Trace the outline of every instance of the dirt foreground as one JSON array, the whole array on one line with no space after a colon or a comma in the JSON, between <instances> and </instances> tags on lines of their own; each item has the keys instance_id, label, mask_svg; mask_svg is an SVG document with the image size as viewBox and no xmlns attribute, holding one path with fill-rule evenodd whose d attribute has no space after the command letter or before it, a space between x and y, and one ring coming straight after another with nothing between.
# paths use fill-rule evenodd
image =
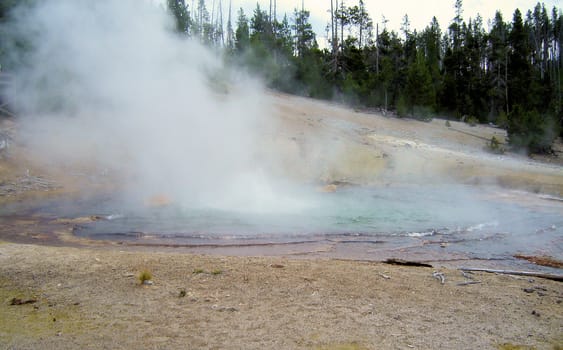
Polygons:
<instances>
[{"instance_id":1,"label":"dirt foreground","mask_svg":"<svg viewBox=\"0 0 563 350\"><path fill-rule=\"evenodd\" d=\"M0 348L19 349L133 348L150 349L555 349L563 349L563 284L545 279L483 273L464 274L450 266L409 267L373 262L345 261L320 257L229 257L186 252L175 248L151 249L90 242L76 238L49 241L32 218L18 218L8 223L0 219ZM504 143L505 131L487 126L472 127L454 121L448 127L442 119L427 123L362 112L301 98L274 94L270 95L279 124L264 140L264 150L275 148L281 163L280 172L337 192L339 185L377 185L393 183L439 183L489 184L547 195L558 202L563 194L563 175L560 156L536 161L514 154L497 155L483 151L493 135ZM4 120L0 126L16 139L8 157L0 159L0 204L47 197L76 195L84 186L107 192L109 179L89 165L53 168L38 160L17 142L17 124ZM152 284L142 285L137 277L144 271L152 273Z\"/></svg>"},{"instance_id":2,"label":"dirt foreground","mask_svg":"<svg viewBox=\"0 0 563 350\"><path fill-rule=\"evenodd\" d=\"M460 271L437 268L396 266L377 263L329 260L299 260L282 258L220 257L180 254L171 251L162 253L11 244L1 244L0 250L0 342L3 348L32 349L121 348L168 349L172 348L239 349L521 349L560 349L563 344L563 291L561 283L543 279L476 273L464 277ZM154 285L141 285L137 277L144 269L151 272ZM446 279L444 284L432 275L440 271Z\"/></svg>"}]
</instances>

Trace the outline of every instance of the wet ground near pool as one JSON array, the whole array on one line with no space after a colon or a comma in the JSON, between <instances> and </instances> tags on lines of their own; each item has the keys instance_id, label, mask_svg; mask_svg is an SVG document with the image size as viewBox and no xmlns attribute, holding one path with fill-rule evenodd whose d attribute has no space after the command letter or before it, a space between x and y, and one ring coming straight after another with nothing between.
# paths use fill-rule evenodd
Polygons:
<instances>
[{"instance_id":1,"label":"wet ground near pool","mask_svg":"<svg viewBox=\"0 0 563 350\"><path fill-rule=\"evenodd\" d=\"M342 188L333 193L318 193L312 190L296 200L296 208L282 208L278 210L248 211L243 208L231 209L172 204L160 207L136 205L115 195L89 196L78 199L54 199L38 202L21 202L0 208L0 221L13 224L9 227L5 225L1 236L7 237L7 230L18 230L16 222L31 218L43 223L47 232L49 224L60 224L60 218L68 218L76 237L118 243L122 245L155 249L159 247L172 247L190 252L235 255L282 255L352 259L377 261L392 258L419 261L437 261L461 266L467 261L481 261L483 265L549 270L555 269L535 266L514 258L515 254L542 256L563 260L563 201L559 198L506 190L493 187L480 187L461 185L435 186L398 185L394 186ZM92 218L92 220L71 220L77 218Z\"/></svg>"}]
</instances>

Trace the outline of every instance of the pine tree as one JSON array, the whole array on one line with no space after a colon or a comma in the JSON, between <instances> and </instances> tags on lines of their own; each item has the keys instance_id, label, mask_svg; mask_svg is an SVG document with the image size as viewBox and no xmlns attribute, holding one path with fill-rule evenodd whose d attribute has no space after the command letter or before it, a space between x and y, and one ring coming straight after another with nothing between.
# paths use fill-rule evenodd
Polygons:
<instances>
[{"instance_id":1,"label":"pine tree","mask_svg":"<svg viewBox=\"0 0 563 350\"><path fill-rule=\"evenodd\" d=\"M184 0L167 0L167 6L168 10L174 18L175 22L175 29L179 34L190 35L189 31L191 23L190 15L189 13L187 4L185 4Z\"/></svg>"},{"instance_id":2,"label":"pine tree","mask_svg":"<svg viewBox=\"0 0 563 350\"><path fill-rule=\"evenodd\" d=\"M235 47L236 51L240 54L245 54L250 45L250 31L249 27L248 20L242 8L240 8L238 12L237 27L235 34Z\"/></svg>"},{"instance_id":3,"label":"pine tree","mask_svg":"<svg viewBox=\"0 0 563 350\"><path fill-rule=\"evenodd\" d=\"M311 24L309 21L310 12L302 10L301 11L295 10L294 13L294 23L292 27L294 31L295 38L295 42L296 56L300 57L304 57L308 51L316 47L317 45L314 32Z\"/></svg>"}]
</instances>

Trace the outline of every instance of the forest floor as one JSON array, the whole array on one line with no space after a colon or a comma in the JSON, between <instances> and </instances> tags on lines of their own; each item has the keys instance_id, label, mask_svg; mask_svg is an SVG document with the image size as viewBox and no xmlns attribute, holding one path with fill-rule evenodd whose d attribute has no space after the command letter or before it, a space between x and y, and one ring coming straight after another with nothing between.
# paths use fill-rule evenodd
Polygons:
<instances>
[{"instance_id":1,"label":"forest floor","mask_svg":"<svg viewBox=\"0 0 563 350\"><path fill-rule=\"evenodd\" d=\"M163 247L156 249L90 241L71 236L72 226L87 218L44 224L34 217L0 218L0 347L24 349L124 348L299 349L563 349L563 288L561 283L541 278L482 273L464 274L459 270L439 264L429 267L397 266L380 262L282 256L227 256L187 253L179 249ZM493 136L505 143L505 131L489 126L474 126L437 119L427 122L385 116L378 112L360 111L308 99L272 93L269 97L277 121L263 137L260 158L275 150L280 174L315 183L326 192L348 184L365 186L404 183L426 184L459 183L471 185L487 184L559 198L563 196L563 178L561 153L539 159L511 153L495 154L487 151L487 144ZM115 186L89 164L75 164L68 167L50 167L48 160L38 159L17 139L17 122L2 120L0 130L14 139L8 153L0 159L0 205L46 198L77 196L85 185L105 192ZM137 277L144 270L151 271L153 285L141 285ZM54 231L55 238L42 230L47 226Z\"/></svg>"}]
</instances>

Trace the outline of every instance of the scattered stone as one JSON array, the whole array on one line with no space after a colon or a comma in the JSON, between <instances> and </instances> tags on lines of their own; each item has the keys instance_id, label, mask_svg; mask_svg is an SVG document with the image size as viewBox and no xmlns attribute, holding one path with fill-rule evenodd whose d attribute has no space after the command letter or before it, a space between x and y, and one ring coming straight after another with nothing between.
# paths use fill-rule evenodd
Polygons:
<instances>
[{"instance_id":1,"label":"scattered stone","mask_svg":"<svg viewBox=\"0 0 563 350\"><path fill-rule=\"evenodd\" d=\"M532 293L536 290L533 288L523 288L523 291L526 293Z\"/></svg>"},{"instance_id":2,"label":"scattered stone","mask_svg":"<svg viewBox=\"0 0 563 350\"><path fill-rule=\"evenodd\" d=\"M218 310L216 311L223 312L237 312L238 310L237 308L231 307L219 307L214 309Z\"/></svg>"},{"instance_id":3,"label":"scattered stone","mask_svg":"<svg viewBox=\"0 0 563 350\"><path fill-rule=\"evenodd\" d=\"M271 264L270 267L275 268L283 268L286 266L279 264Z\"/></svg>"},{"instance_id":4,"label":"scattered stone","mask_svg":"<svg viewBox=\"0 0 563 350\"><path fill-rule=\"evenodd\" d=\"M144 285L152 286L154 283L152 280L145 280L141 283Z\"/></svg>"},{"instance_id":5,"label":"scattered stone","mask_svg":"<svg viewBox=\"0 0 563 350\"><path fill-rule=\"evenodd\" d=\"M532 315L537 316L535 317L540 317L540 313L534 310L532 311Z\"/></svg>"}]
</instances>

